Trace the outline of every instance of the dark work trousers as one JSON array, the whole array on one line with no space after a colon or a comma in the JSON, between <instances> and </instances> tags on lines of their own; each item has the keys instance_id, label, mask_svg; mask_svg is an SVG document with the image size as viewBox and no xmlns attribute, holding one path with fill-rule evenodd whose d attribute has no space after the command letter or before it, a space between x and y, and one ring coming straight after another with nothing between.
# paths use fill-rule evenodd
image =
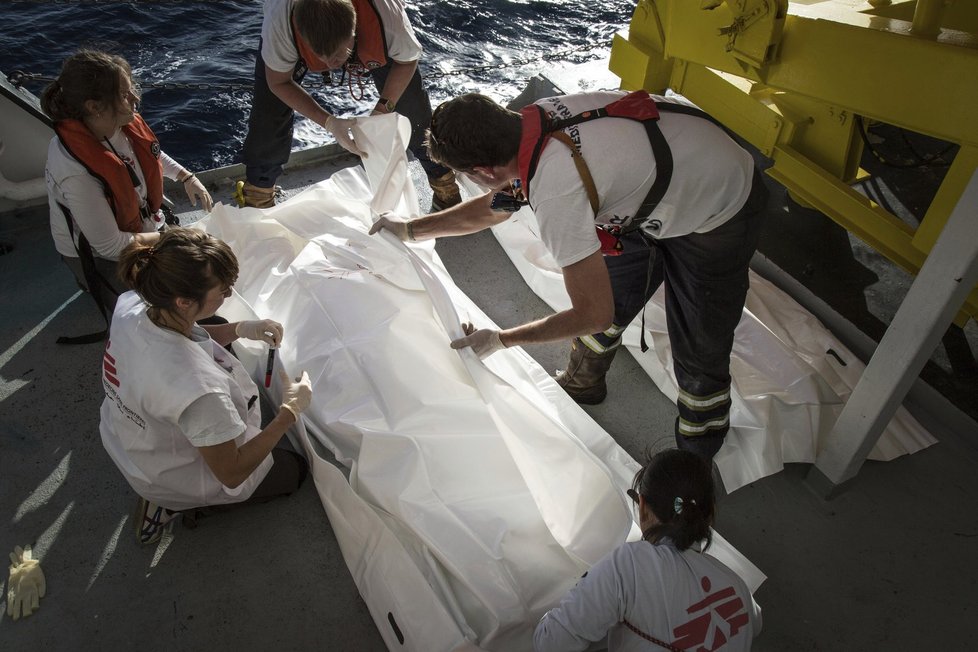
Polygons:
<instances>
[{"instance_id":1,"label":"dark work trousers","mask_svg":"<svg viewBox=\"0 0 978 652\"><path fill-rule=\"evenodd\" d=\"M301 485L308 474L308 464L304 458L289 448L284 448L281 444L288 441L284 436L282 442L271 451L274 464L268 473L249 498L241 503L241 505L263 503L277 497L292 495Z\"/></svg>"},{"instance_id":2,"label":"dark work trousers","mask_svg":"<svg viewBox=\"0 0 978 652\"><path fill-rule=\"evenodd\" d=\"M261 55L261 39L256 57L253 102L249 118L248 133L245 140L243 154L248 182L257 187L268 188L274 185L290 155L293 137L294 111L277 97L268 87L265 72L265 64ZM431 118L432 111L429 99L423 87L420 74L417 70L408 87L397 103L396 110L411 121L412 135L409 148L421 164L429 178L438 177L447 173L448 169L431 161L422 143ZM391 64L370 72L375 84L380 89L389 72ZM346 92L339 88L337 92ZM296 82L301 82L301 75Z\"/></svg>"},{"instance_id":3,"label":"dark work trousers","mask_svg":"<svg viewBox=\"0 0 978 652\"><path fill-rule=\"evenodd\" d=\"M676 435L677 445L710 459L720 447L729 428L730 384L729 364L735 329L740 320L749 284L749 262L756 248L768 194L760 173L755 169L751 192L745 206L726 223L708 233L694 233L674 238L654 239L635 232L623 237L624 250L621 255L604 257L611 279L615 305L614 326L608 331L590 336L599 347L607 349L618 346L622 331L639 313L660 285L665 282L665 306L667 327L679 389Z\"/></svg>"},{"instance_id":4,"label":"dark work trousers","mask_svg":"<svg viewBox=\"0 0 978 652\"><path fill-rule=\"evenodd\" d=\"M276 498L289 496L298 490L308 474L308 464L304 458L289 448L283 447L281 443L271 450L273 466L248 499L240 502L194 508L181 511L183 525L192 529L196 527L201 519L235 510L245 506L266 503Z\"/></svg>"}]
</instances>

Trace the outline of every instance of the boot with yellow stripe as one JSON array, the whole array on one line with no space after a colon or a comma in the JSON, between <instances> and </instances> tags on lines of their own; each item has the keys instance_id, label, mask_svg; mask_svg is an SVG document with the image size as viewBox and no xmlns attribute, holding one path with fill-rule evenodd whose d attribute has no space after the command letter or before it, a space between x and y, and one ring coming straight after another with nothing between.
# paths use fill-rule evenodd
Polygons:
<instances>
[{"instance_id":1,"label":"boot with yellow stripe","mask_svg":"<svg viewBox=\"0 0 978 652\"><path fill-rule=\"evenodd\" d=\"M697 454L708 461L712 460L722 446L729 427L729 419L731 406L730 389L729 385L722 389L706 394L695 394L680 387L677 399L678 416L675 425L675 434L677 447Z\"/></svg>"},{"instance_id":2,"label":"boot with yellow stripe","mask_svg":"<svg viewBox=\"0 0 978 652\"><path fill-rule=\"evenodd\" d=\"M571 343L570 359L567 368L554 377L557 382L574 401L580 404L593 405L601 403L607 397L607 387L605 378L617 352L619 346L599 352L590 348L579 338L574 338Z\"/></svg>"}]
</instances>

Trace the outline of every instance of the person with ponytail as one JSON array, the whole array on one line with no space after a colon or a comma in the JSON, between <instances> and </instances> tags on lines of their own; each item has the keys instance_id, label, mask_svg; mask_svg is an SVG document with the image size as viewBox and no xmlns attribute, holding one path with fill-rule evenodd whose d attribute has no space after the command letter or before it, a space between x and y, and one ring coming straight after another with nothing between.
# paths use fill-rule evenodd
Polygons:
<instances>
[{"instance_id":1,"label":"person with ponytail","mask_svg":"<svg viewBox=\"0 0 978 652\"><path fill-rule=\"evenodd\" d=\"M92 292L103 311L110 313L118 294L124 290L115 277L115 263L124 247L134 241L146 244L154 243L165 220L160 211L163 198L163 176L181 182L193 206L199 201L206 212L212 208L211 196L194 174L165 154L152 130L138 113L139 89L132 83L130 66L122 57L95 50L83 50L65 59L59 77L42 92L41 107L53 121L56 134L50 143L45 174L49 198L51 230L56 249L83 288ZM98 282L99 295L89 285Z\"/></svg>"},{"instance_id":2,"label":"person with ponytail","mask_svg":"<svg viewBox=\"0 0 978 652\"><path fill-rule=\"evenodd\" d=\"M281 343L284 328L272 319L204 325L200 322L213 316L230 294L238 274L238 261L226 243L199 230L178 227L164 231L155 242L134 241L121 252L117 275L132 291L119 295L101 368L105 396L101 409L100 431L104 447L139 497L135 521L137 541L144 544L156 542L173 516L182 511L192 524L196 515L233 505L264 501L296 491L308 471L305 460L279 443L311 401L311 383L305 371L294 380L281 370L282 402L277 413L263 426L258 389L240 362L224 348L237 338L260 340L275 348Z\"/></svg>"},{"instance_id":3,"label":"person with ponytail","mask_svg":"<svg viewBox=\"0 0 978 652\"><path fill-rule=\"evenodd\" d=\"M704 552L711 542L711 528L715 513L714 485L710 467L699 455L683 450L668 450L655 455L638 471L628 494L635 502L644 538L620 546L595 564L560 603L541 618L534 635L535 652L585 650L593 643L606 638L608 652L664 650L748 650L761 627L761 612L742 579L722 563Z\"/></svg>"}]
</instances>

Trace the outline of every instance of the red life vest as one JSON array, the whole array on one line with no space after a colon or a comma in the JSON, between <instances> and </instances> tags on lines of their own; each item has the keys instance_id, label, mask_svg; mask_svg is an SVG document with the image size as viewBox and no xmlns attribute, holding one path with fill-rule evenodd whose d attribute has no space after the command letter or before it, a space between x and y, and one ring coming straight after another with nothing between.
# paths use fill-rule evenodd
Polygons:
<instances>
[{"instance_id":1,"label":"red life vest","mask_svg":"<svg viewBox=\"0 0 978 652\"><path fill-rule=\"evenodd\" d=\"M530 197L530 182L535 172L540 155L550 140L553 132L572 125L602 117L613 117L628 118L643 122L647 120L658 120L659 113L656 105L647 92L643 90L633 92L602 108L586 111L566 119L552 119L539 104L531 104L521 109L522 123L522 134L519 148L518 163L523 190L528 201Z\"/></svg>"},{"instance_id":2,"label":"red life vest","mask_svg":"<svg viewBox=\"0 0 978 652\"><path fill-rule=\"evenodd\" d=\"M358 63L370 71L388 64L387 45L383 26L379 14L370 0L352 0L356 15L354 56ZM328 70L328 65L309 45L302 37L294 16L291 17L292 31L297 50L308 71L315 72L324 72Z\"/></svg>"},{"instance_id":3,"label":"red life vest","mask_svg":"<svg viewBox=\"0 0 978 652\"><path fill-rule=\"evenodd\" d=\"M81 121L66 118L55 123L55 130L65 149L102 183L107 200L113 212L118 228L122 231L137 233L143 230L140 209L141 201L125 163L112 151L104 147ZM147 203L150 214L155 214L162 204L163 190L163 171L160 159L160 146L153 132L138 113L132 122L121 128L130 141L145 180L147 193Z\"/></svg>"},{"instance_id":4,"label":"red life vest","mask_svg":"<svg viewBox=\"0 0 978 652\"><path fill-rule=\"evenodd\" d=\"M568 118L553 119L539 104L531 104L521 109L522 129L517 161L524 195L527 201L531 203L530 184L542 152L556 132L573 125L603 117L625 118L641 122L645 125L657 164L656 179L639 211L643 218L649 216L663 196L671 178L672 166L671 153L656 124L659 118L659 112L656 104L645 90L639 90L631 93L603 107L583 112ZM602 253L606 255L617 255L621 253L620 237L625 231L620 227L609 225L596 225ZM594 213L597 218L599 208L596 190L586 164L576 150L572 149L576 165L585 187ZM640 221L638 213L633 221L636 229ZM574 146L568 139L566 145Z\"/></svg>"}]
</instances>

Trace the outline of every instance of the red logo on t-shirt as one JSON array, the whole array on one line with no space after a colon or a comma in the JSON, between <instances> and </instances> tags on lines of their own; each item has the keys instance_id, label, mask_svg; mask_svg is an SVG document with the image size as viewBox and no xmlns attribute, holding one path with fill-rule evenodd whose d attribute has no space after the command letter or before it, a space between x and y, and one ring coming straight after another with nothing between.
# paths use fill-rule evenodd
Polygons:
<instances>
[{"instance_id":1,"label":"red logo on t-shirt","mask_svg":"<svg viewBox=\"0 0 978 652\"><path fill-rule=\"evenodd\" d=\"M748 624L749 618L743 601L737 596L733 587L728 587L713 593L709 594L702 600L689 606L686 611L694 617L686 623L675 628L673 632L675 646L691 652L709 652L720 648L739 632L741 628ZM701 582L703 590L708 592L712 589L708 577L702 577Z\"/></svg>"},{"instance_id":2,"label":"red logo on t-shirt","mask_svg":"<svg viewBox=\"0 0 978 652\"><path fill-rule=\"evenodd\" d=\"M116 367L116 362L113 356L108 353L109 343L107 343L103 359L103 375L106 381L117 387L121 386L116 374L118 373Z\"/></svg>"}]
</instances>

